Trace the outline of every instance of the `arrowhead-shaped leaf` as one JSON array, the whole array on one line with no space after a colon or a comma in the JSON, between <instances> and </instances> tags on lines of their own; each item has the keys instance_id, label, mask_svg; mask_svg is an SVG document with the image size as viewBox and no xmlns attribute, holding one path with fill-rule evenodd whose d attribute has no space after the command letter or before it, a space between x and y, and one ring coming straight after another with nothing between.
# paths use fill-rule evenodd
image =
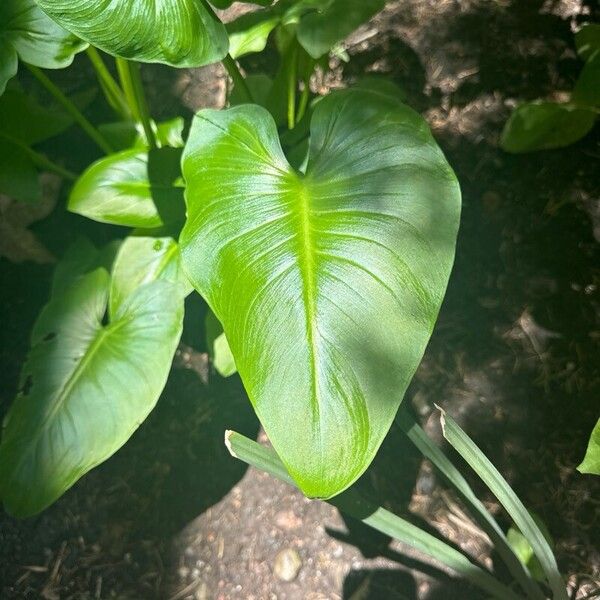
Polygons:
<instances>
[{"instance_id":1,"label":"arrowhead-shaped leaf","mask_svg":"<svg viewBox=\"0 0 600 600\"><path fill-rule=\"evenodd\" d=\"M63 68L71 64L76 53L84 49L88 45L58 25L43 12L36 4L34 0L3 0L0 4L0 95L4 91L7 81L17 73L17 57L25 62L39 67L52 69Z\"/></svg>"},{"instance_id":2,"label":"arrowhead-shaped leaf","mask_svg":"<svg viewBox=\"0 0 600 600\"><path fill-rule=\"evenodd\" d=\"M130 227L153 228L179 220L183 217L183 207L182 189L176 184L180 176L180 149L164 147L154 150L132 149L123 151L104 157L93 164L83 173L74 186L70 194L68 206L69 210L97 221Z\"/></svg>"},{"instance_id":3,"label":"arrowhead-shaped leaf","mask_svg":"<svg viewBox=\"0 0 600 600\"><path fill-rule=\"evenodd\" d=\"M27 516L39 512L54 501L89 470L109 457L124 444L153 408L164 386L182 329L183 299L177 300L178 288L165 281L155 281L139 288L120 304L107 325L102 322L107 306L110 278L107 270L100 268L76 279L63 293L54 294L36 322L32 338L32 349L22 374L22 390L9 411L0 448L0 495L7 510L15 516Z\"/></svg>"},{"instance_id":4,"label":"arrowhead-shaped leaf","mask_svg":"<svg viewBox=\"0 0 600 600\"><path fill-rule=\"evenodd\" d=\"M195 117L183 158L188 218L180 239L184 266L190 279L222 323L244 385L270 439L297 484L308 496L331 497L346 488L367 468L389 428L409 382L420 361L438 313L452 265L460 211L460 192L454 175L423 119L409 108L380 94L352 90L331 95L318 103L312 118L310 152L306 173L295 172L283 154L272 116L262 107L246 105L219 112L204 109Z\"/></svg>"},{"instance_id":5,"label":"arrowhead-shaped leaf","mask_svg":"<svg viewBox=\"0 0 600 600\"><path fill-rule=\"evenodd\" d=\"M203 0L108 0L100 2L92 0L37 0L40 7L54 20L68 30L97 47L112 55L141 62L162 63L178 67L194 67L218 61L227 54L228 40L224 26L205 5Z\"/></svg>"}]
</instances>

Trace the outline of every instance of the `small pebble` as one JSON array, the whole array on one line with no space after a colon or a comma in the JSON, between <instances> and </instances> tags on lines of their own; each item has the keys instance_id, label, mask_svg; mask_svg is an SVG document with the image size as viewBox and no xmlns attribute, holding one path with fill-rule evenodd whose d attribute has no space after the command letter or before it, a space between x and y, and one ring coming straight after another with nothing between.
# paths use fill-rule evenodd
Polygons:
<instances>
[{"instance_id":1,"label":"small pebble","mask_svg":"<svg viewBox=\"0 0 600 600\"><path fill-rule=\"evenodd\" d=\"M280 580L286 582L291 582L297 577L302 565L302 562L299 555L295 550L289 548L283 550L276 556L274 564L274 575Z\"/></svg>"}]
</instances>

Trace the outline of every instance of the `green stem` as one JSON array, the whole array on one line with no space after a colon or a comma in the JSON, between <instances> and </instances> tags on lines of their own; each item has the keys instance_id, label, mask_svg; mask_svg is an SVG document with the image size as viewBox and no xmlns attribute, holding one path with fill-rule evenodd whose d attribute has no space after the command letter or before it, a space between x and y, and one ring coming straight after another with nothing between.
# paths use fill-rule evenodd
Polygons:
<instances>
[{"instance_id":1,"label":"green stem","mask_svg":"<svg viewBox=\"0 0 600 600\"><path fill-rule=\"evenodd\" d=\"M240 88L248 103L253 103L254 101L250 90L245 79L240 70L235 60L228 54L222 61L223 64L229 75L233 81L234 86Z\"/></svg>"},{"instance_id":2,"label":"green stem","mask_svg":"<svg viewBox=\"0 0 600 600\"><path fill-rule=\"evenodd\" d=\"M114 152L110 145L100 133L86 118L79 110L47 76L37 67L27 64L27 67L34 76L63 107L73 118L93 141L107 154Z\"/></svg>"},{"instance_id":3,"label":"green stem","mask_svg":"<svg viewBox=\"0 0 600 600\"><path fill-rule=\"evenodd\" d=\"M296 125L300 122L304 116L306 112L307 107L310 94L309 80L307 78L304 82L304 88L301 95L299 103L298 113L296 119Z\"/></svg>"},{"instance_id":4,"label":"green stem","mask_svg":"<svg viewBox=\"0 0 600 600\"><path fill-rule=\"evenodd\" d=\"M109 104L118 112L120 116L127 120L131 118L130 110L122 90L109 71L96 48L89 46L87 50L87 54L96 72L97 76L106 98Z\"/></svg>"},{"instance_id":5,"label":"green stem","mask_svg":"<svg viewBox=\"0 0 600 600\"><path fill-rule=\"evenodd\" d=\"M15 139L8 135L0 133L0 137L3 137L13 144L19 147L23 152L27 154L34 164L41 169L58 174L64 178L73 181L77 180L77 175L74 173L52 161L42 154L34 150L25 144Z\"/></svg>"},{"instance_id":6,"label":"green stem","mask_svg":"<svg viewBox=\"0 0 600 600\"><path fill-rule=\"evenodd\" d=\"M293 129L296 122L296 100L297 78L297 46L292 42L293 46L290 57L290 62L288 74L288 92L287 96L288 100L287 116L288 120L288 129Z\"/></svg>"},{"instance_id":7,"label":"green stem","mask_svg":"<svg viewBox=\"0 0 600 600\"><path fill-rule=\"evenodd\" d=\"M124 93L134 119L142 125L148 145L152 149L157 148L157 143L152 125L148 106L142 83L139 64L121 58L117 58L116 63Z\"/></svg>"}]
</instances>

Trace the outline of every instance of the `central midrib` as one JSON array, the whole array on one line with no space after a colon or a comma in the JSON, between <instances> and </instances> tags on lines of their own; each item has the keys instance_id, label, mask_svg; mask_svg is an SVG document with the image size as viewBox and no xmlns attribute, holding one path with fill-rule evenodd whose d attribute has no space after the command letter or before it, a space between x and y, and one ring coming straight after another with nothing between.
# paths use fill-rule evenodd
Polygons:
<instances>
[{"instance_id":1,"label":"central midrib","mask_svg":"<svg viewBox=\"0 0 600 600\"><path fill-rule=\"evenodd\" d=\"M299 230L298 236L299 256L299 266L302 278L302 288L306 319L306 331L310 357L311 379L311 400L315 422L318 423L320 414L317 379L318 374L317 357L317 339L318 335L316 325L316 291L313 236L311 228L311 216L310 195L304 179L298 177L295 192L298 198Z\"/></svg>"}]
</instances>

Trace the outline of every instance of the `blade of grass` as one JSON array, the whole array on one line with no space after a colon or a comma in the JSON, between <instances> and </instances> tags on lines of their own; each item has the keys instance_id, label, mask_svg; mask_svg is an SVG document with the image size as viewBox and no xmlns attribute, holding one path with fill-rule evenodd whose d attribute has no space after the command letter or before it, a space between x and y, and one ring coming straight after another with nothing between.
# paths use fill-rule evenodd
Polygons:
<instances>
[{"instance_id":1,"label":"blade of grass","mask_svg":"<svg viewBox=\"0 0 600 600\"><path fill-rule=\"evenodd\" d=\"M552 551L543 534L523 504L507 482L484 454L451 417L438 407L441 413L442 428L444 437L471 467L488 487L508 513L521 532L527 539L540 563L552 591L554 600L567 600L566 588Z\"/></svg>"},{"instance_id":2,"label":"blade of grass","mask_svg":"<svg viewBox=\"0 0 600 600\"><path fill-rule=\"evenodd\" d=\"M396 421L398 425L424 457L428 459L445 479L456 491L471 513L473 517L490 538L496 550L514 578L521 586L529 598L537 600L545 600L545 596L537 584L530 576L528 569L517 557L508 542L504 533L493 517L476 496L472 489L459 471L438 447L433 442L407 411L401 409Z\"/></svg>"},{"instance_id":3,"label":"blade of grass","mask_svg":"<svg viewBox=\"0 0 600 600\"><path fill-rule=\"evenodd\" d=\"M490 573L473 563L457 550L402 518L364 499L355 490L350 489L334 499L327 501L342 511L360 520L371 527L416 549L429 558L442 563L493 597L499 600L516 600L520 598L513 591L495 579ZM227 431L225 435L225 443L233 456L291 485L295 485L276 453L271 449L263 446L235 432Z\"/></svg>"}]
</instances>

